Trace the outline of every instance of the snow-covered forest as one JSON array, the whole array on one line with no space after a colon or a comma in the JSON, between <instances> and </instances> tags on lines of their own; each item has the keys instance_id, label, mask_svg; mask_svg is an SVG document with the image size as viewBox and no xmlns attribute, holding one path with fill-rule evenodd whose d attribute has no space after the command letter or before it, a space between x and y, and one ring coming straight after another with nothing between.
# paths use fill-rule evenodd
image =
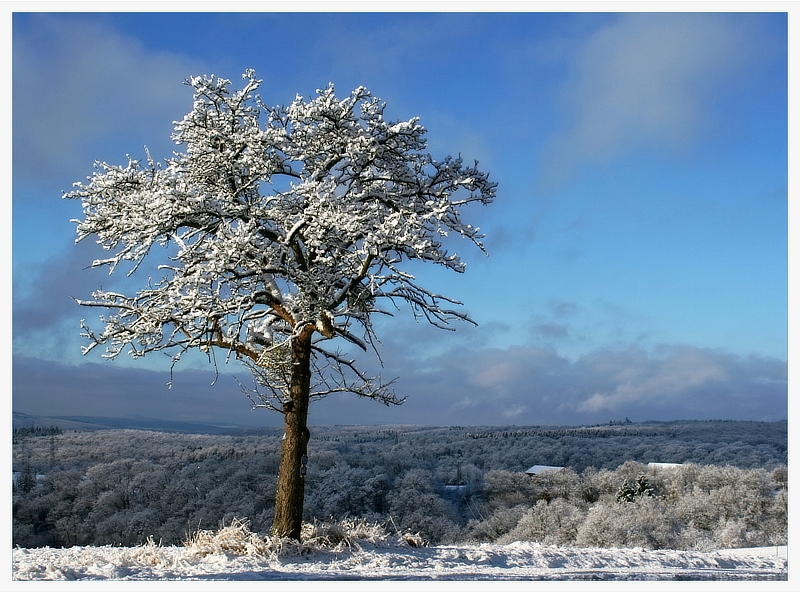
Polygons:
<instances>
[{"instance_id":1,"label":"snow-covered forest","mask_svg":"<svg viewBox=\"0 0 800 593\"><path fill-rule=\"evenodd\" d=\"M310 442L304 520L308 522L359 518L398 532L417 534L429 544L536 542L566 546L701 550L786 544L787 531L787 422L666 422L564 428L542 427L500 427L316 426ZM180 544L192 533L245 520L253 532L266 533L271 525L280 448L278 429L219 435L183 434L135 430L69 431L17 431L14 445L13 542L22 548L145 544L149 537L166 545ZM524 470L537 464L565 467L561 471L530 477ZM669 468L647 466L651 461L685 464Z\"/></svg>"}]
</instances>

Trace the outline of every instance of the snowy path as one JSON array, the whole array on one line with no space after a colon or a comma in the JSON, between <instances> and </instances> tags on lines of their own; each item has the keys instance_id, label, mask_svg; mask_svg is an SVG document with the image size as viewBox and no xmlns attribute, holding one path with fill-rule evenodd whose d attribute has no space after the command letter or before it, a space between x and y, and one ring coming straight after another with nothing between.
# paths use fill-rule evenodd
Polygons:
<instances>
[{"instance_id":1,"label":"snowy path","mask_svg":"<svg viewBox=\"0 0 800 593\"><path fill-rule=\"evenodd\" d=\"M730 550L707 553L663 550L576 548L548 546L527 542L518 542L508 545L440 546L427 548L391 547L363 545L358 549L340 553L316 551L306 554L266 558L261 556L217 553L204 556L184 547L162 547L147 545L134 548L97 547L77 547L65 549L15 549L13 553L13 576L15 580L224 580L247 581L272 580L624 580L787 580L787 561L785 549L766 548L762 552Z\"/></svg>"}]
</instances>

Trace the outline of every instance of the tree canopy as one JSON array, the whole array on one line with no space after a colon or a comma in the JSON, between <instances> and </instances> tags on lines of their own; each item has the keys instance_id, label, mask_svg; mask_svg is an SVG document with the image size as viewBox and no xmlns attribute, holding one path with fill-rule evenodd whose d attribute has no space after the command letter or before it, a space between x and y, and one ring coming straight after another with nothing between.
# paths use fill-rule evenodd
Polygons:
<instances>
[{"instance_id":1,"label":"tree canopy","mask_svg":"<svg viewBox=\"0 0 800 593\"><path fill-rule=\"evenodd\" d=\"M315 354L338 373L335 381L324 379L317 395L345 389L389 403L397 401L393 393L360 374L350 361L320 343L339 337L364 349L375 343L371 315L392 312L379 303L391 301L409 303L414 313L441 327L467 315L451 307L457 301L425 290L401 265L408 260L424 260L461 273L464 261L443 249L442 240L451 232L466 238L482 249L480 230L462 221L459 209L469 202L491 203L496 187L475 165L466 166L460 157L437 161L424 152L426 131L416 118L394 122L384 119L385 104L361 87L342 100L336 98L332 84L308 101L299 96L287 107L268 107L255 93L261 82L248 70L242 90L232 90L228 79L202 76L188 80L194 90L194 109L175 126L173 140L184 149L162 164L131 159L125 167L97 163L94 175L65 197L82 200L85 219L78 222L78 241L93 235L112 255L92 263L114 271L121 262L131 262L134 271L156 245L175 246L168 262L159 266L164 277L151 280L132 297L99 289L80 304L111 309L114 313L102 319L106 327L99 334L83 325L90 342L85 352L103 343L108 357L115 357L126 348L135 358L156 350L170 350L177 361L188 348L209 351L215 347L245 361L269 393L259 393L261 405L281 409L288 387L289 342L303 331L313 327ZM342 385L343 370L355 372L359 379ZM325 375L323 365L317 365L318 376Z\"/></svg>"}]
</instances>

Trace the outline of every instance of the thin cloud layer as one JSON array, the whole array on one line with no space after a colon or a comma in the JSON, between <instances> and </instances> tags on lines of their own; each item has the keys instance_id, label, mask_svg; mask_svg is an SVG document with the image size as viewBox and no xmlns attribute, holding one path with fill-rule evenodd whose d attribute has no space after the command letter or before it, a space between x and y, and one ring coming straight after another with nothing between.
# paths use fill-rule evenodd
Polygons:
<instances>
[{"instance_id":1,"label":"thin cloud layer","mask_svg":"<svg viewBox=\"0 0 800 593\"><path fill-rule=\"evenodd\" d=\"M12 299L13 342L15 352L31 357L41 357L56 360L81 360L80 347L87 343L81 336L80 320L84 317L91 328L98 329L102 327L99 317L102 313L97 309L81 307L74 299L91 300L91 293L98 288L133 293L140 288L144 277L160 277L152 262L147 262L142 269L142 277L125 277L124 272L109 276L107 268L90 268L92 261L107 256L106 252L90 238L72 246L70 250L58 254L40 266L19 274L14 279Z\"/></svg>"},{"instance_id":2,"label":"thin cloud layer","mask_svg":"<svg viewBox=\"0 0 800 593\"><path fill-rule=\"evenodd\" d=\"M147 51L138 40L127 37L97 22L82 18L56 17L46 14L35 14L14 22L13 49L13 102L14 108L13 153L15 182L40 183L55 180L76 170L90 172L87 168L99 155L98 144L122 135L162 139L159 145L168 148L172 121L181 117L192 92L180 82L203 70L200 61L171 53ZM143 146L132 146L129 150L137 149L143 154ZM125 159L121 153L116 159Z\"/></svg>"},{"instance_id":3,"label":"thin cloud layer","mask_svg":"<svg viewBox=\"0 0 800 593\"><path fill-rule=\"evenodd\" d=\"M369 415L369 420L433 424L588 424L628 418L638 421L653 419L752 419L768 421L787 418L788 368L786 361L756 356L742 357L719 350L682 345L657 347L651 352L635 346L625 349L597 349L572 361L553 350L533 347L513 347L505 349L456 349L439 356L422 369L410 359L391 366L391 376L399 375L398 390L409 398L402 408L378 412L350 407L346 410L329 408L332 414Z\"/></svg>"},{"instance_id":4,"label":"thin cloud layer","mask_svg":"<svg viewBox=\"0 0 800 593\"><path fill-rule=\"evenodd\" d=\"M87 269L94 259L104 256L103 250L92 241L88 240L77 244L73 248L46 262L40 268L32 270L15 284L13 294L13 316L15 337L23 337L32 332L52 331L67 319L75 319L79 308L72 297L88 299L93 286L109 285L109 276L106 269Z\"/></svg>"},{"instance_id":5,"label":"thin cloud layer","mask_svg":"<svg viewBox=\"0 0 800 593\"><path fill-rule=\"evenodd\" d=\"M250 402L231 375L221 374L217 376L214 371L182 370L175 373L171 389L167 385L170 380L170 371L155 371L127 367L110 362L71 365L25 357L15 356L13 362L14 411L41 416L84 416L130 418L145 418L169 421L234 423L249 426L275 426L281 423L281 415L263 410L253 411ZM239 376L243 383L248 379L244 368Z\"/></svg>"},{"instance_id":6,"label":"thin cloud layer","mask_svg":"<svg viewBox=\"0 0 800 593\"><path fill-rule=\"evenodd\" d=\"M562 99L569 115L567 129L559 131L549 144L543 169L553 182L563 179L576 168L588 163L604 164L636 149L652 149L672 152L690 147L709 126L710 104L719 88L736 70L740 72L757 58L749 53L747 22L732 22L725 14L667 13L631 13L621 15L611 24L598 30L577 50L573 58L571 79L564 89Z\"/></svg>"},{"instance_id":7,"label":"thin cloud layer","mask_svg":"<svg viewBox=\"0 0 800 593\"><path fill-rule=\"evenodd\" d=\"M310 424L368 424L373 423L445 425L565 425L601 423L628 418L634 421L684 419L778 420L787 418L788 363L758 356L742 357L717 350L682 345L657 348L650 353L634 346L626 350L599 349L572 361L547 348L519 347L504 349L455 349L422 364L412 357L388 362L383 374L398 377L398 395L408 395L405 405L389 408L353 396L338 395L315 402L311 407ZM250 425L279 425L282 417L265 411L251 414L249 402L224 366L216 384L213 371L177 370L170 391L166 386L170 373L131 368L111 363L74 366L16 356L14 363L14 410L45 415L95 415L154 418L185 421L212 420ZM238 377L247 385L249 378L243 368Z\"/></svg>"}]
</instances>

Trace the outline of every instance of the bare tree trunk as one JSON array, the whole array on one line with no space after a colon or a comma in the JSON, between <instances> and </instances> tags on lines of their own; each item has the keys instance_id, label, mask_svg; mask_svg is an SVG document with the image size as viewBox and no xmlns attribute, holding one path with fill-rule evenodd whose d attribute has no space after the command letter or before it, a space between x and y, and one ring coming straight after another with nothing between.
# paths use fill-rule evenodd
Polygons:
<instances>
[{"instance_id":1,"label":"bare tree trunk","mask_svg":"<svg viewBox=\"0 0 800 593\"><path fill-rule=\"evenodd\" d=\"M290 391L291 400L284 405L284 415L285 433L283 438L275 507L275 513L272 531L272 535L300 540L304 497L304 469L309 433L307 426L311 372L310 367L312 326L297 336L292 345L292 358L293 364Z\"/></svg>"}]
</instances>

